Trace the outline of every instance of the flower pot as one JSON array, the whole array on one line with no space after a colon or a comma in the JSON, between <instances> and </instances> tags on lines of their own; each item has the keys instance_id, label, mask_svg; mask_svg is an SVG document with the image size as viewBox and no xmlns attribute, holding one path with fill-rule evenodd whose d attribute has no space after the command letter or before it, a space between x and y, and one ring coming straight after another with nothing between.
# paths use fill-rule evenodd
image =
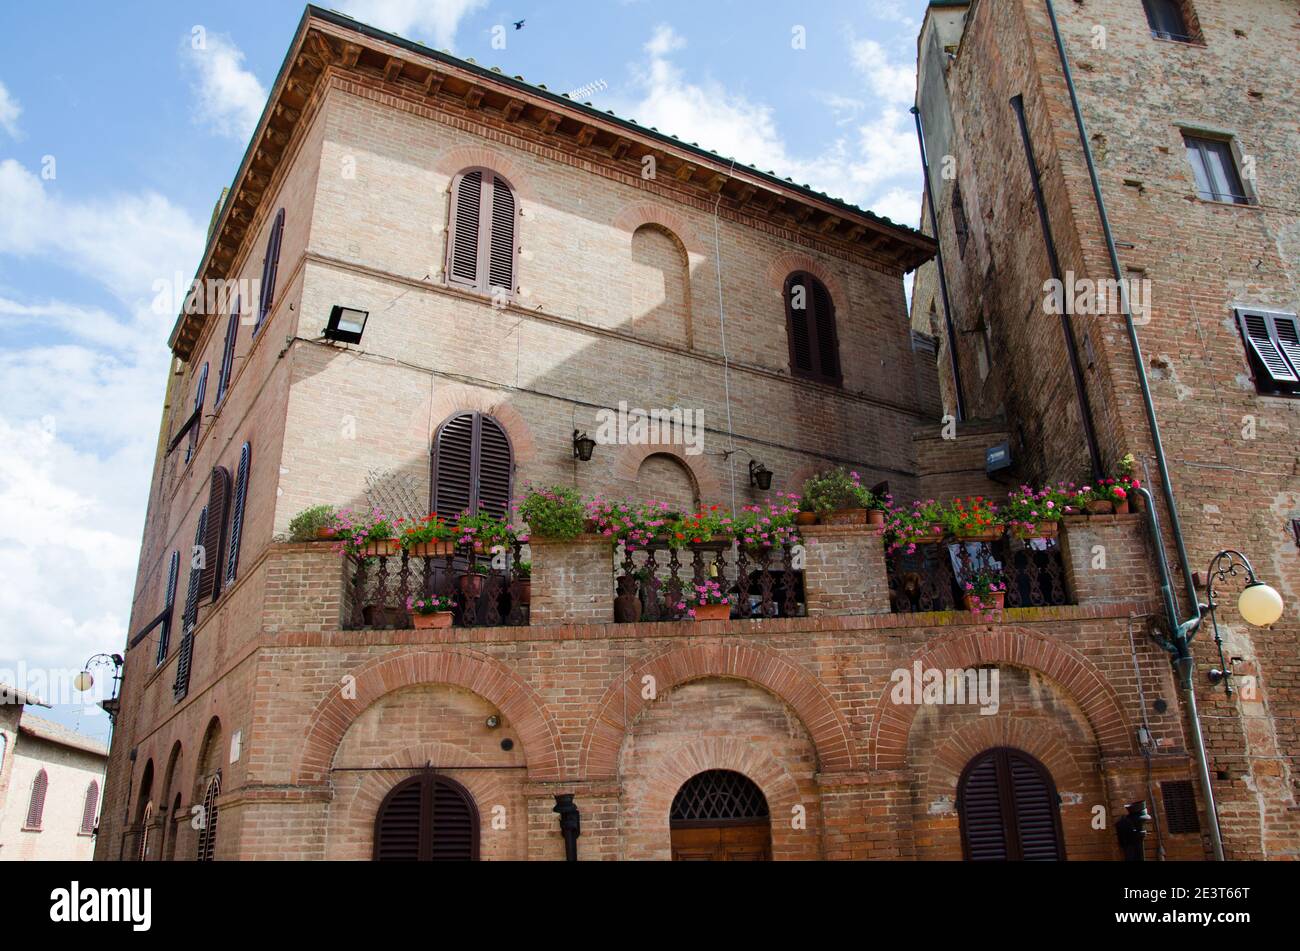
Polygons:
<instances>
[{"instance_id":1,"label":"flower pot","mask_svg":"<svg viewBox=\"0 0 1300 951\"><path fill-rule=\"evenodd\" d=\"M415 613L412 617L415 628L423 630L432 629L444 629L452 626L454 612L442 611L428 614Z\"/></svg>"},{"instance_id":2,"label":"flower pot","mask_svg":"<svg viewBox=\"0 0 1300 951\"><path fill-rule=\"evenodd\" d=\"M816 524L818 520L817 513L800 511L796 517L796 523L800 525L809 525Z\"/></svg>"},{"instance_id":3,"label":"flower pot","mask_svg":"<svg viewBox=\"0 0 1300 951\"><path fill-rule=\"evenodd\" d=\"M994 525L978 529L959 529L956 535L958 539L964 542L989 542L998 540L1005 534L1005 525Z\"/></svg>"},{"instance_id":4,"label":"flower pot","mask_svg":"<svg viewBox=\"0 0 1300 951\"><path fill-rule=\"evenodd\" d=\"M481 596L484 586L485 576L476 572L464 574L460 579L459 585L461 591L467 598L476 599Z\"/></svg>"},{"instance_id":5,"label":"flower pot","mask_svg":"<svg viewBox=\"0 0 1300 951\"><path fill-rule=\"evenodd\" d=\"M1114 503L1110 500L1091 500L1086 503L1087 512L1091 515L1112 514L1115 508Z\"/></svg>"},{"instance_id":6,"label":"flower pot","mask_svg":"<svg viewBox=\"0 0 1300 951\"><path fill-rule=\"evenodd\" d=\"M444 557L454 554L455 548L455 543L450 541L434 541L414 544L408 549L410 556L427 558L432 557Z\"/></svg>"},{"instance_id":7,"label":"flower pot","mask_svg":"<svg viewBox=\"0 0 1300 951\"><path fill-rule=\"evenodd\" d=\"M865 508L837 510L821 514L820 519L822 525L861 525L867 523L868 514Z\"/></svg>"},{"instance_id":8,"label":"flower pot","mask_svg":"<svg viewBox=\"0 0 1300 951\"><path fill-rule=\"evenodd\" d=\"M698 622L702 621L729 620L731 607L729 603L711 605L693 605L694 615L694 620Z\"/></svg>"},{"instance_id":9,"label":"flower pot","mask_svg":"<svg viewBox=\"0 0 1300 951\"><path fill-rule=\"evenodd\" d=\"M531 604L531 578L524 578L516 581L515 588L515 595L518 601L521 606L527 606Z\"/></svg>"},{"instance_id":10,"label":"flower pot","mask_svg":"<svg viewBox=\"0 0 1300 951\"><path fill-rule=\"evenodd\" d=\"M885 512L880 509L869 509L867 513L867 525L875 527L879 527L885 525Z\"/></svg>"},{"instance_id":11,"label":"flower pot","mask_svg":"<svg viewBox=\"0 0 1300 951\"><path fill-rule=\"evenodd\" d=\"M1015 534L1022 539L1048 539L1057 537L1059 532L1059 522L1040 522L1029 526L1019 525L1015 530Z\"/></svg>"},{"instance_id":12,"label":"flower pot","mask_svg":"<svg viewBox=\"0 0 1300 951\"><path fill-rule=\"evenodd\" d=\"M1003 610L1005 603L1005 592L992 592L984 595L978 595L965 594L964 599L964 605L966 610L977 614L986 612ZM977 597L979 601L978 607L972 602Z\"/></svg>"},{"instance_id":13,"label":"flower pot","mask_svg":"<svg viewBox=\"0 0 1300 951\"><path fill-rule=\"evenodd\" d=\"M1123 501L1116 501L1114 504L1116 514L1128 514L1130 510L1130 504L1127 499Z\"/></svg>"},{"instance_id":14,"label":"flower pot","mask_svg":"<svg viewBox=\"0 0 1300 951\"><path fill-rule=\"evenodd\" d=\"M359 553L363 557L388 557L397 554L400 550L400 544L394 539L386 539L368 543L362 546Z\"/></svg>"},{"instance_id":15,"label":"flower pot","mask_svg":"<svg viewBox=\"0 0 1300 951\"><path fill-rule=\"evenodd\" d=\"M320 540L331 540L334 536L334 531L332 528L325 526L320 526L316 528L315 537Z\"/></svg>"}]
</instances>

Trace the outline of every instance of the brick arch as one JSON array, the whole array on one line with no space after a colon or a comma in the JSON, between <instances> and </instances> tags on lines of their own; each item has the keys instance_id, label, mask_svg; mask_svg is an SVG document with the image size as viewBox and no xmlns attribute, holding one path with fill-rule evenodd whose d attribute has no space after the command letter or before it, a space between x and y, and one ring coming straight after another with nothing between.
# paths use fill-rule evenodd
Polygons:
<instances>
[{"instance_id":1,"label":"brick arch","mask_svg":"<svg viewBox=\"0 0 1300 951\"><path fill-rule=\"evenodd\" d=\"M460 172L475 167L487 168L505 178L520 201L536 201L536 195L531 179L519 162L506 153L480 145L460 145L441 152L434 159L432 170L450 179Z\"/></svg>"},{"instance_id":2,"label":"brick arch","mask_svg":"<svg viewBox=\"0 0 1300 951\"><path fill-rule=\"evenodd\" d=\"M651 455L659 454L671 456L684 466L693 480L701 502L705 503L721 499L721 485L717 475L708 464L704 454L692 455L685 454L682 444L662 443L649 443L637 445L626 444L618 448L613 468L615 478L633 481L637 479L641 464Z\"/></svg>"},{"instance_id":3,"label":"brick arch","mask_svg":"<svg viewBox=\"0 0 1300 951\"><path fill-rule=\"evenodd\" d=\"M818 260L805 253L797 252L787 252L779 255L770 262L767 273L767 282L780 298L784 293L786 280L793 272L804 271L819 279L825 286L833 299L836 314L843 314L848 310L850 302L844 287L837 276Z\"/></svg>"},{"instance_id":4,"label":"brick arch","mask_svg":"<svg viewBox=\"0 0 1300 951\"><path fill-rule=\"evenodd\" d=\"M1037 631L1015 627L1001 626L981 631L944 635L928 643L920 654L908 659L907 669L919 660L923 668L958 669L983 665L1009 665L1034 670L1049 678L1081 709L1103 754L1122 756L1136 752L1133 734L1116 692L1094 664L1077 651ZM906 769L911 724L919 707L892 703L890 685L886 683L875 708L869 748L874 770Z\"/></svg>"},{"instance_id":5,"label":"brick arch","mask_svg":"<svg viewBox=\"0 0 1300 951\"><path fill-rule=\"evenodd\" d=\"M395 690L422 684L447 684L461 687L493 703L516 728L531 779L559 779L561 760L559 729L533 689L510 668L485 654L462 648L449 648L437 650L396 650L351 671L354 699L343 697L344 683L337 684L316 707L307 730L292 782L296 784L324 783L340 743L353 721L373 703Z\"/></svg>"},{"instance_id":6,"label":"brick arch","mask_svg":"<svg viewBox=\"0 0 1300 951\"><path fill-rule=\"evenodd\" d=\"M689 221L675 209L650 202L636 202L623 207L613 219L614 227L626 233L629 242L637 230L646 225L653 225L667 231L675 238L687 255L706 255L708 251Z\"/></svg>"},{"instance_id":7,"label":"brick arch","mask_svg":"<svg viewBox=\"0 0 1300 951\"><path fill-rule=\"evenodd\" d=\"M776 758L756 744L735 737L706 737L674 749L659 760L645 792L629 804L625 836L630 842L628 859L669 859L670 832L669 820L672 803L677 791L692 777L707 770L722 769L740 773L752 781L763 793L768 805L774 858L801 858L814 859L819 857L818 812L800 793L796 781ZM795 831L789 821L797 804L807 808L807 829Z\"/></svg>"},{"instance_id":8,"label":"brick arch","mask_svg":"<svg viewBox=\"0 0 1300 951\"><path fill-rule=\"evenodd\" d=\"M586 779L616 777L619 757L628 729L650 702L642 698L642 677L653 676L659 696L685 683L709 677L733 678L749 682L772 693L793 709L813 741L821 772L836 772L854 769L855 760L849 724L828 690L812 674L773 651L754 645L741 645L728 641L670 649L639 664L606 690L583 736L579 759L579 776Z\"/></svg>"},{"instance_id":9,"label":"brick arch","mask_svg":"<svg viewBox=\"0 0 1300 951\"><path fill-rule=\"evenodd\" d=\"M426 444L431 446L436 428L445 420L458 413L475 411L491 416L499 422L510 439L516 466L520 467L533 461L536 455L536 442L532 429L519 411L506 401L507 396L501 392L458 384L438 388L432 396L430 411L422 425L429 430L425 435Z\"/></svg>"}]
</instances>

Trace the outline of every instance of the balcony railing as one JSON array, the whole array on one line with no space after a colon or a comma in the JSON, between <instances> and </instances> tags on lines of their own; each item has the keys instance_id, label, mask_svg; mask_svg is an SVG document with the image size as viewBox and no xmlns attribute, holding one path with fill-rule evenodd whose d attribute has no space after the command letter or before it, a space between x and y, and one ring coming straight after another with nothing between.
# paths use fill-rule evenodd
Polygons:
<instances>
[{"instance_id":1,"label":"balcony railing","mask_svg":"<svg viewBox=\"0 0 1300 951\"><path fill-rule=\"evenodd\" d=\"M806 615L803 569L796 567L798 545L794 543L754 549L726 540L691 544L683 549L672 548L665 542L630 549L621 544L616 552L615 607L617 620L632 620L626 615L627 598L634 598L642 621L672 621L684 618L683 595L708 580L716 582L731 600L731 619L794 617Z\"/></svg>"},{"instance_id":2,"label":"balcony railing","mask_svg":"<svg viewBox=\"0 0 1300 951\"><path fill-rule=\"evenodd\" d=\"M350 558L344 617L346 629L407 628L414 626L407 605L410 598L444 596L454 599L454 625L463 627L486 626L527 626L531 596L531 579L519 573L523 547L516 541L510 550L493 555L478 551L471 546L445 546L435 554L417 555L402 551L397 554Z\"/></svg>"},{"instance_id":3,"label":"balcony railing","mask_svg":"<svg viewBox=\"0 0 1300 951\"><path fill-rule=\"evenodd\" d=\"M913 554L898 552L886 556L891 610L895 614L963 609L963 580L976 570L987 569L1000 573L1006 586L1006 607L1048 607L1074 603L1067 588L1065 563L1058 539L1022 539L1006 537L992 542L948 541L918 544Z\"/></svg>"}]
</instances>

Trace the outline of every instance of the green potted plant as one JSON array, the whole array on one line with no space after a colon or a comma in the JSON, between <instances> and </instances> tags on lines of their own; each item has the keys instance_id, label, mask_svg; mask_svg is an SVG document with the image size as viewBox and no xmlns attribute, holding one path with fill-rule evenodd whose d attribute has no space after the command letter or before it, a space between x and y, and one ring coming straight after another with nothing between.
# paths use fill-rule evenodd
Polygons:
<instances>
[{"instance_id":1,"label":"green potted plant","mask_svg":"<svg viewBox=\"0 0 1300 951\"><path fill-rule=\"evenodd\" d=\"M355 512L345 509L336 513L333 535L339 553L358 557L388 557L398 552L395 522L376 507L364 512Z\"/></svg>"},{"instance_id":2,"label":"green potted plant","mask_svg":"<svg viewBox=\"0 0 1300 951\"><path fill-rule=\"evenodd\" d=\"M1001 508L1000 513L1013 533L1021 539L1044 538L1055 538L1058 534L1060 521L1064 516L1069 498L1058 489L1046 488L1036 489L1023 484L1017 491L1009 494L1006 504Z\"/></svg>"},{"instance_id":3,"label":"green potted plant","mask_svg":"<svg viewBox=\"0 0 1300 951\"><path fill-rule=\"evenodd\" d=\"M420 596L408 598L407 609L411 614L413 623L416 629L442 629L452 626L455 605L452 598L444 596Z\"/></svg>"},{"instance_id":4,"label":"green potted plant","mask_svg":"<svg viewBox=\"0 0 1300 951\"><path fill-rule=\"evenodd\" d=\"M964 499L958 498L953 500L952 505L943 509L942 522L946 531L960 540L970 542L985 542L998 540L1005 532L1005 526L995 506L980 495Z\"/></svg>"},{"instance_id":5,"label":"green potted plant","mask_svg":"<svg viewBox=\"0 0 1300 951\"><path fill-rule=\"evenodd\" d=\"M714 505L689 515L683 515L669 521L666 526L668 544L672 547L681 548L717 542L730 542L737 530L736 520L718 505Z\"/></svg>"},{"instance_id":6,"label":"green potted plant","mask_svg":"<svg viewBox=\"0 0 1300 951\"><path fill-rule=\"evenodd\" d=\"M480 509L477 513L471 514L467 512L461 514L455 525L454 537L458 544L471 547L477 552L485 552L489 553L498 548L510 549L515 539L514 534L505 520Z\"/></svg>"},{"instance_id":7,"label":"green potted plant","mask_svg":"<svg viewBox=\"0 0 1300 951\"><path fill-rule=\"evenodd\" d=\"M682 593L682 601L678 603L677 608L695 621L728 620L730 616L731 603L718 582L711 579L706 579L686 586Z\"/></svg>"},{"instance_id":8,"label":"green potted plant","mask_svg":"<svg viewBox=\"0 0 1300 951\"><path fill-rule=\"evenodd\" d=\"M863 486L859 475L856 471L850 472L841 467L835 467L812 477L804 483L803 496L823 524L863 524L884 525L884 500L879 499L867 488Z\"/></svg>"},{"instance_id":9,"label":"green potted plant","mask_svg":"<svg viewBox=\"0 0 1300 951\"><path fill-rule=\"evenodd\" d=\"M800 525L811 525L817 523L818 516L812 505L811 501L805 497L797 497L798 509L796 516L796 523Z\"/></svg>"},{"instance_id":10,"label":"green potted plant","mask_svg":"<svg viewBox=\"0 0 1300 951\"><path fill-rule=\"evenodd\" d=\"M292 518L288 526L290 540L296 542L304 542L329 539L333 537L336 514L334 506L322 504L310 507L300 512Z\"/></svg>"},{"instance_id":11,"label":"green potted plant","mask_svg":"<svg viewBox=\"0 0 1300 951\"><path fill-rule=\"evenodd\" d=\"M963 599L966 610L976 614L1004 609L1006 588L1001 572L988 568L980 568L970 573L963 582Z\"/></svg>"},{"instance_id":12,"label":"green potted plant","mask_svg":"<svg viewBox=\"0 0 1300 951\"><path fill-rule=\"evenodd\" d=\"M401 547L414 557L445 557L455 552L456 529L436 514L431 513L418 522L407 525L402 528L399 540Z\"/></svg>"},{"instance_id":13,"label":"green potted plant","mask_svg":"<svg viewBox=\"0 0 1300 951\"><path fill-rule=\"evenodd\" d=\"M1111 514L1115 511L1114 498L1105 486L1100 483L1096 486L1086 485L1080 488L1077 494L1078 506L1084 509L1091 515Z\"/></svg>"},{"instance_id":14,"label":"green potted plant","mask_svg":"<svg viewBox=\"0 0 1300 951\"><path fill-rule=\"evenodd\" d=\"M538 537L565 541L572 540L584 533L587 521L587 511L577 490L562 486L553 486L548 488L538 489L529 488L523 501L518 507L518 514L528 524L530 537Z\"/></svg>"}]
</instances>

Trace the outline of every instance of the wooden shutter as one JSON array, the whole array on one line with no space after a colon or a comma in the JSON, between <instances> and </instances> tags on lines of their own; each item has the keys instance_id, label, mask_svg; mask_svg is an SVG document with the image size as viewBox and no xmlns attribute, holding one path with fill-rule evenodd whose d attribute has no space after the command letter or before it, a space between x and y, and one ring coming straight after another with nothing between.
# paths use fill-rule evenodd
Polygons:
<instances>
[{"instance_id":1,"label":"wooden shutter","mask_svg":"<svg viewBox=\"0 0 1300 951\"><path fill-rule=\"evenodd\" d=\"M479 824L477 808L467 790L452 780L427 772L400 783L392 789L381 804L376 816L373 854L376 861L470 861L479 859Z\"/></svg>"},{"instance_id":2,"label":"wooden shutter","mask_svg":"<svg viewBox=\"0 0 1300 951\"><path fill-rule=\"evenodd\" d=\"M1020 860L1042 861L1064 859L1058 797L1050 775L1038 761L1023 752L1009 748L997 748L983 753L968 764L958 783L958 806L965 858L974 861Z\"/></svg>"},{"instance_id":3,"label":"wooden shutter","mask_svg":"<svg viewBox=\"0 0 1300 951\"><path fill-rule=\"evenodd\" d=\"M815 337L817 343L818 373L824 380L837 382L841 379L834 308L830 294L821 282L814 280L812 286Z\"/></svg>"},{"instance_id":4,"label":"wooden shutter","mask_svg":"<svg viewBox=\"0 0 1300 951\"><path fill-rule=\"evenodd\" d=\"M463 511L475 512L481 509L497 517L506 517L510 500L513 471L512 449L506 432L494 418L478 413L463 413L449 419L439 429L434 445L432 510L450 520Z\"/></svg>"},{"instance_id":5,"label":"wooden shutter","mask_svg":"<svg viewBox=\"0 0 1300 951\"><path fill-rule=\"evenodd\" d=\"M834 302L824 284L814 276L805 272L796 272L787 279L785 292L791 366L794 375L838 385L841 380ZM802 287L803 308L796 307L796 295Z\"/></svg>"},{"instance_id":6,"label":"wooden shutter","mask_svg":"<svg viewBox=\"0 0 1300 951\"><path fill-rule=\"evenodd\" d=\"M187 695L192 655L193 631L196 623L199 598L199 583L202 570L194 566L194 553L191 551L191 565L187 590L187 599L182 619L182 639L179 650L174 687L174 698L177 702ZM205 536L208 513L206 507L200 514L194 542L196 548L201 545Z\"/></svg>"},{"instance_id":7,"label":"wooden shutter","mask_svg":"<svg viewBox=\"0 0 1300 951\"><path fill-rule=\"evenodd\" d=\"M225 569L225 581L228 586L236 580L241 543L244 512L251 466L251 444L247 442L242 447L235 483L233 506L230 522L230 537L227 561Z\"/></svg>"},{"instance_id":8,"label":"wooden shutter","mask_svg":"<svg viewBox=\"0 0 1300 951\"><path fill-rule=\"evenodd\" d=\"M221 592L224 573L224 544L228 522L231 478L227 469L218 465L212 471L204 537L202 543L204 547L204 564L199 581L198 600L217 600Z\"/></svg>"},{"instance_id":9,"label":"wooden shutter","mask_svg":"<svg viewBox=\"0 0 1300 951\"><path fill-rule=\"evenodd\" d=\"M798 375L812 375L815 371L809 315L809 311L812 306L812 294L804 275L796 274L787 279L786 290L786 307L792 372ZM796 294L802 288L802 308L796 308Z\"/></svg>"},{"instance_id":10,"label":"wooden shutter","mask_svg":"<svg viewBox=\"0 0 1300 951\"><path fill-rule=\"evenodd\" d=\"M226 335L224 344L222 361L219 372L218 386L215 404L220 406L229 388L233 371L233 363L238 331L240 304L237 297L234 308L228 319Z\"/></svg>"},{"instance_id":11,"label":"wooden shutter","mask_svg":"<svg viewBox=\"0 0 1300 951\"><path fill-rule=\"evenodd\" d=\"M1300 378L1270 334L1268 315L1239 310L1238 317L1241 329L1246 342L1273 383L1291 383L1300 382ZM1296 357L1300 357L1300 343L1297 343Z\"/></svg>"},{"instance_id":12,"label":"wooden shutter","mask_svg":"<svg viewBox=\"0 0 1300 951\"><path fill-rule=\"evenodd\" d=\"M42 824L43 812L48 786L48 777L46 771L43 769L38 772L32 783L29 805L24 828L31 830L39 830Z\"/></svg>"},{"instance_id":13,"label":"wooden shutter","mask_svg":"<svg viewBox=\"0 0 1300 951\"><path fill-rule=\"evenodd\" d=\"M1277 314L1270 317L1274 327L1276 340L1280 349L1290 365L1291 370L1300 378L1300 327L1295 316Z\"/></svg>"},{"instance_id":14,"label":"wooden shutter","mask_svg":"<svg viewBox=\"0 0 1300 951\"><path fill-rule=\"evenodd\" d=\"M217 800L221 790L221 773L219 769L216 774L209 782L205 793L203 807L203 825L199 832L196 860L202 862L214 861L218 816Z\"/></svg>"},{"instance_id":15,"label":"wooden shutter","mask_svg":"<svg viewBox=\"0 0 1300 951\"><path fill-rule=\"evenodd\" d=\"M501 178L493 176L491 215L491 230L489 242L489 288L502 288L509 294L513 293L516 207L514 197L509 187Z\"/></svg>"},{"instance_id":16,"label":"wooden shutter","mask_svg":"<svg viewBox=\"0 0 1300 951\"><path fill-rule=\"evenodd\" d=\"M189 432L189 440L185 458L186 464L192 459L198 440L202 426L202 411L205 403L206 387L209 369L209 364L205 362L200 371L196 387L193 414L197 417Z\"/></svg>"},{"instance_id":17,"label":"wooden shutter","mask_svg":"<svg viewBox=\"0 0 1300 951\"><path fill-rule=\"evenodd\" d=\"M162 665L168 653L171 627L174 611L174 606L178 583L180 559L180 551L173 550L169 565L164 608L166 615L162 624L156 657L156 665Z\"/></svg>"},{"instance_id":18,"label":"wooden shutter","mask_svg":"<svg viewBox=\"0 0 1300 951\"><path fill-rule=\"evenodd\" d=\"M254 338L273 307L275 296L275 288L285 215L284 209L280 209L272 226L264 259L261 282L261 296L253 333Z\"/></svg>"},{"instance_id":19,"label":"wooden shutter","mask_svg":"<svg viewBox=\"0 0 1300 951\"><path fill-rule=\"evenodd\" d=\"M80 829L80 834L91 835L94 831L99 795L99 787L97 781L91 780L86 792L83 807L83 812Z\"/></svg>"},{"instance_id":20,"label":"wooden shutter","mask_svg":"<svg viewBox=\"0 0 1300 951\"><path fill-rule=\"evenodd\" d=\"M450 232L448 274L451 283L478 288L480 270L479 263L480 225L482 219L483 175L482 170L473 170L460 176L453 191L452 214Z\"/></svg>"}]
</instances>

